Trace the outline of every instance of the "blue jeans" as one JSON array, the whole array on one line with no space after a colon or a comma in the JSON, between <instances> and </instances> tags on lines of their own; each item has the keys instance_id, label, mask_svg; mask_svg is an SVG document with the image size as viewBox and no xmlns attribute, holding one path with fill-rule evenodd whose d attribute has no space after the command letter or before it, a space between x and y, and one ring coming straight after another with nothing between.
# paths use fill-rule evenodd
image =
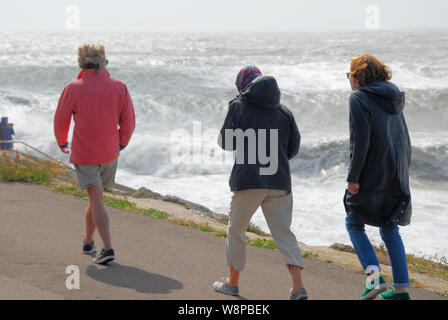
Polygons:
<instances>
[{"instance_id":1,"label":"blue jeans","mask_svg":"<svg viewBox=\"0 0 448 320\"><path fill-rule=\"evenodd\" d=\"M394 287L410 287L406 255L403 243L400 235L398 226L394 226L392 227L380 227L380 233L381 237L385 244L389 255L393 275ZM346 227L360 262L364 270L373 269L381 270L380 268L378 260L374 250L365 232L365 227L366 226L354 223L348 215L346 218Z\"/></svg>"}]
</instances>

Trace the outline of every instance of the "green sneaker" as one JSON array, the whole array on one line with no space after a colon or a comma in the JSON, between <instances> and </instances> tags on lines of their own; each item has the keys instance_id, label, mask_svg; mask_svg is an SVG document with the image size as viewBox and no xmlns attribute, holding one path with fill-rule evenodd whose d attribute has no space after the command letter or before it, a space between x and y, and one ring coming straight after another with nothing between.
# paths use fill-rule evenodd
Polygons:
<instances>
[{"instance_id":1,"label":"green sneaker","mask_svg":"<svg viewBox=\"0 0 448 320\"><path fill-rule=\"evenodd\" d=\"M395 293L393 289L393 287L390 287L391 290L388 291L380 294L380 298L383 300L411 300L410 296L408 292L399 293Z\"/></svg>"},{"instance_id":2,"label":"green sneaker","mask_svg":"<svg viewBox=\"0 0 448 320\"><path fill-rule=\"evenodd\" d=\"M379 278L379 283L377 286L373 287L373 282L370 283L372 284L369 289L364 282L364 286L366 286L365 290L360 297L361 300L372 300L376 299L379 294L387 290L388 288L387 284L383 277L381 275Z\"/></svg>"}]
</instances>

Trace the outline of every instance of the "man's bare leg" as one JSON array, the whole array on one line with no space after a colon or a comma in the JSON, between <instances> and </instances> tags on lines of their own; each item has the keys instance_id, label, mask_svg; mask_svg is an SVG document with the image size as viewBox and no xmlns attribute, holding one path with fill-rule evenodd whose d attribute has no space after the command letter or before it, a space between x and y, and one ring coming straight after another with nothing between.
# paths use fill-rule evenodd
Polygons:
<instances>
[{"instance_id":1,"label":"man's bare leg","mask_svg":"<svg viewBox=\"0 0 448 320\"><path fill-rule=\"evenodd\" d=\"M96 228L92 211L92 206L91 201L89 198L88 206L85 213L86 231L86 235L84 241L85 244L92 244L93 238L94 233Z\"/></svg>"},{"instance_id":2,"label":"man's bare leg","mask_svg":"<svg viewBox=\"0 0 448 320\"><path fill-rule=\"evenodd\" d=\"M91 204L91 209L93 217L94 223L103 241L105 251L112 248L111 242L111 238L109 224L109 217L106 211L104 202L103 193L102 187L96 186L92 186L87 189L89 197L89 201Z\"/></svg>"}]
</instances>

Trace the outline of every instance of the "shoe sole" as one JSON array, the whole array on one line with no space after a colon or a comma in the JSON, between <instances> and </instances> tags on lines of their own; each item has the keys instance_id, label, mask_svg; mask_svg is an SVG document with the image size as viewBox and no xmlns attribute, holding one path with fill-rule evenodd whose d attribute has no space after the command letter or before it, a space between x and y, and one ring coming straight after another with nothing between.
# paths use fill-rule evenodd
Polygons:
<instances>
[{"instance_id":1,"label":"shoe sole","mask_svg":"<svg viewBox=\"0 0 448 320\"><path fill-rule=\"evenodd\" d=\"M232 293L218 290L219 289L215 289L216 292L228 295L235 296L239 296L239 294Z\"/></svg>"},{"instance_id":2,"label":"shoe sole","mask_svg":"<svg viewBox=\"0 0 448 320\"><path fill-rule=\"evenodd\" d=\"M388 286L387 284L380 284L380 288L376 289L374 289L366 295L360 298L362 300L373 300L377 298L381 293L387 291L389 287Z\"/></svg>"},{"instance_id":3,"label":"shoe sole","mask_svg":"<svg viewBox=\"0 0 448 320\"><path fill-rule=\"evenodd\" d=\"M89 251L83 251L85 250L81 251L84 252L82 253L88 255L96 251L96 250L97 249L93 248Z\"/></svg>"},{"instance_id":4,"label":"shoe sole","mask_svg":"<svg viewBox=\"0 0 448 320\"><path fill-rule=\"evenodd\" d=\"M290 299L288 300L291 301L301 301L308 300L308 297L302 297L298 299L292 299L294 300Z\"/></svg>"},{"instance_id":5,"label":"shoe sole","mask_svg":"<svg viewBox=\"0 0 448 320\"><path fill-rule=\"evenodd\" d=\"M93 262L97 264L107 264L109 262L113 261L115 257L113 256L109 256L96 260L98 259L93 259Z\"/></svg>"},{"instance_id":6,"label":"shoe sole","mask_svg":"<svg viewBox=\"0 0 448 320\"><path fill-rule=\"evenodd\" d=\"M95 243L93 241L92 243L92 249L89 251L82 250L83 254L89 255L90 254L96 251Z\"/></svg>"},{"instance_id":7,"label":"shoe sole","mask_svg":"<svg viewBox=\"0 0 448 320\"><path fill-rule=\"evenodd\" d=\"M386 301L411 301L412 299L405 300L393 299L384 299L380 294L380 299Z\"/></svg>"},{"instance_id":8,"label":"shoe sole","mask_svg":"<svg viewBox=\"0 0 448 320\"><path fill-rule=\"evenodd\" d=\"M215 292L216 292L228 295L235 296L239 296L239 293L233 293L225 291L222 291L214 287Z\"/></svg>"}]
</instances>

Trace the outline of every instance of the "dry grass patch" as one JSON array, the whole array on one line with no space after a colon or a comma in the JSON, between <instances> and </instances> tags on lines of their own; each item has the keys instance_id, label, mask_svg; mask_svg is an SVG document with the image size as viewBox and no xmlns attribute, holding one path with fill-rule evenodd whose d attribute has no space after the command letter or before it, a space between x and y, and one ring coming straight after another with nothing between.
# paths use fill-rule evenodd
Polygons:
<instances>
[{"instance_id":1,"label":"dry grass patch","mask_svg":"<svg viewBox=\"0 0 448 320\"><path fill-rule=\"evenodd\" d=\"M34 159L28 155L23 155L17 151L8 151L10 152L3 151L0 158L0 180L10 182L26 182L50 186L54 179L59 177L65 174L65 171L59 162L48 161L41 159Z\"/></svg>"}]
</instances>

